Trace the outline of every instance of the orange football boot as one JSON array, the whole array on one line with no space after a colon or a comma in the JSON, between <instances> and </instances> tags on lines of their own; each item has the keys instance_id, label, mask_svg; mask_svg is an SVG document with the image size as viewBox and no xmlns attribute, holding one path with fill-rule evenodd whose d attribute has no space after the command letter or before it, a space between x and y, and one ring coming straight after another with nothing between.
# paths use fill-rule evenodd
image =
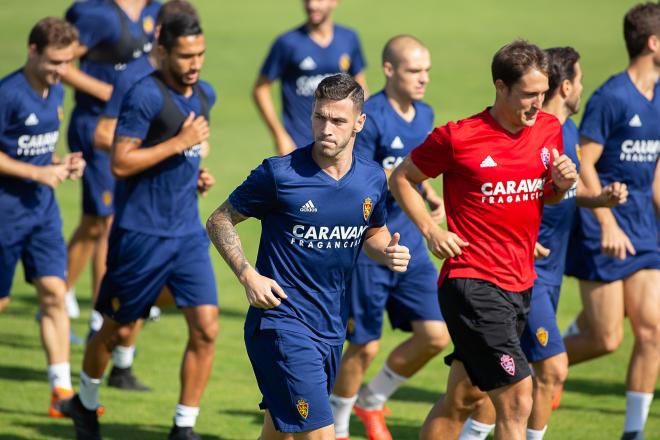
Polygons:
<instances>
[{"instance_id":1,"label":"orange football boot","mask_svg":"<svg viewBox=\"0 0 660 440\"><path fill-rule=\"evenodd\" d=\"M367 433L367 438L370 440L392 440L392 436L387 427L384 418L384 413L383 409L368 410L357 405L354 405L353 409L355 413L360 419L364 425Z\"/></svg>"},{"instance_id":2,"label":"orange football boot","mask_svg":"<svg viewBox=\"0 0 660 440\"><path fill-rule=\"evenodd\" d=\"M72 389L61 388L59 387L54 387L52 390L50 405L48 412L48 417L59 418L69 417L69 415L65 408L62 407L62 402L73 397L74 393Z\"/></svg>"}]
</instances>

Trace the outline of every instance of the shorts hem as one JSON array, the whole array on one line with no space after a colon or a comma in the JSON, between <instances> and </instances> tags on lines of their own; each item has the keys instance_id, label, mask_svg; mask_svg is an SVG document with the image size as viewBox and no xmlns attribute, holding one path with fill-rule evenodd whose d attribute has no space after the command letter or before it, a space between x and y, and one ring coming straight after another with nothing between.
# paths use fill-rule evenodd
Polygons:
<instances>
[{"instance_id":1,"label":"shorts hem","mask_svg":"<svg viewBox=\"0 0 660 440\"><path fill-rule=\"evenodd\" d=\"M277 425L279 424L273 416L273 414L271 411L271 417L273 421L276 426L275 427L278 432L289 433L298 433L311 431L335 424L333 418L328 419L312 424L308 426L302 427L291 425L287 425L278 427Z\"/></svg>"},{"instance_id":2,"label":"shorts hem","mask_svg":"<svg viewBox=\"0 0 660 440\"><path fill-rule=\"evenodd\" d=\"M523 350L524 353L530 363L534 363L542 361L566 352L566 348L562 348L560 349L554 350L544 354L536 356L532 355L530 355Z\"/></svg>"}]
</instances>

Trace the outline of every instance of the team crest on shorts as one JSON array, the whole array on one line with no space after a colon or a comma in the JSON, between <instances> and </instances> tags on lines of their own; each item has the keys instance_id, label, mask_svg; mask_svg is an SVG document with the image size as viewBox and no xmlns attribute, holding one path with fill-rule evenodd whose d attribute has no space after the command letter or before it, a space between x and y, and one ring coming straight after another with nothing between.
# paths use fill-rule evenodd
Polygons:
<instances>
[{"instance_id":1,"label":"team crest on shorts","mask_svg":"<svg viewBox=\"0 0 660 440\"><path fill-rule=\"evenodd\" d=\"M536 335L537 339L542 346L546 348L548 341L548 331L543 327L539 327L536 331Z\"/></svg>"},{"instance_id":2,"label":"team crest on shorts","mask_svg":"<svg viewBox=\"0 0 660 440\"><path fill-rule=\"evenodd\" d=\"M309 406L306 400L302 399L299 399L296 406L298 411L301 416L305 419L308 417L309 410Z\"/></svg>"},{"instance_id":3,"label":"team crest on shorts","mask_svg":"<svg viewBox=\"0 0 660 440\"><path fill-rule=\"evenodd\" d=\"M58 114L58 119L61 123L63 121L64 117L64 110L62 106L58 106L57 110Z\"/></svg>"},{"instance_id":4,"label":"team crest on shorts","mask_svg":"<svg viewBox=\"0 0 660 440\"><path fill-rule=\"evenodd\" d=\"M345 54L342 54L339 60L339 65L340 71L344 73L348 72L351 63L349 54L343 53Z\"/></svg>"},{"instance_id":5,"label":"team crest on shorts","mask_svg":"<svg viewBox=\"0 0 660 440\"><path fill-rule=\"evenodd\" d=\"M550 165L550 159L551 155L550 152L547 147L543 147L540 154L541 159L543 164L547 170Z\"/></svg>"},{"instance_id":6,"label":"team crest on shorts","mask_svg":"<svg viewBox=\"0 0 660 440\"><path fill-rule=\"evenodd\" d=\"M351 334L354 332L355 328L355 323L353 318L349 318L347 324L347 331L350 335Z\"/></svg>"},{"instance_id":7,"label":"team crest on shorts","mask_svg":"<svg viewBox=\"0 0 660 440\"><path fill-rule=\"evenodd\" d=\"M515 361L510 355L504 354L500 357L500 364L507 374L514 376L515 374Z\"/></svg>"},{"instance_id":8,"label":"team crest on shorts","mask_svg":"<svg viewBox=\"0 0 660 440\"><path fill-rule=\"evenodd\" d=\"M363 217L365 221L369 221L368 220L372 211L372 200L370 197L366 197L363 202L362 209L363 207Z\"/></svg>"},{"instance_id":9,"label":"team crest on shorts","mask_svg":"<svg viewBox=\"0 0 660 440\"><path fill-rule=\"evenodd\" d=\"M116 297L114 297L111 302L113 311L118 311L121 305L121 304L120 300Z\"/></svg>"}]
</instances>

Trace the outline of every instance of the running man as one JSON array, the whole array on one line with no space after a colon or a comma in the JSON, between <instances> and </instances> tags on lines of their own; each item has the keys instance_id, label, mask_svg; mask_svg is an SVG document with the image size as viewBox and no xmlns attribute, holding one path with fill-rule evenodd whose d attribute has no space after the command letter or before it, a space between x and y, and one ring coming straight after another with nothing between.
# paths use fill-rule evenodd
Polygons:
<instances>
[{"instance_id":1,"label":"running man","mask_svg":"<svg viewBox=\"0 0 660 440\"><path fill-rule=\"evenodd\" d=\"M73 398L70 407L78 439L100 439L100 429L97 417L99 387L112 351L119 337L131 331L135 322L146 315L164 286L168 286L187 321L189 336L181 368L181 391L169 439L200 439L193 430L199 411L200 400L210 374L215 351L215 339L218 334L216 285L208 249L209 242L200 222L197 204L197 192L204 194L214 182L209 173L199 169L201 144L209 136L208 119L216 95L210 85L199 80L205 52L204 35L197 19L189 14L175 14L164 19L158 39L158 70L135 83L125 96L120 111L112 154L112 171L119 178L116 191L117 216L113 225L108 256L108 270L103 280L96 307L104 316L103 326L91 339L86 347L79 393Z\"/></svg>"},{"instance_id":2,"label":"running man","mask_svg":"<svg viewBox=\"0 0 660 440\"><path fill-rule=\"evenodd\" d=\"M580 209L577 234L567 273L579 278L584 321L578 334L567 336L564 340L571 365L615 351L622 341L625 314L629 317L635 340L626 378L626 413L622 439L641 439L657 380L660 361L660 252L656 238L658 231L656 211L660 209L660 200L652 194L660 179L658 156L660 149L660 85L660 4L646 3L631 7L624 19L624 36L630 61L626 70L612 77L599 88L588 101L580 128L581 142L581 178L592 193L615 180L627 183L629 196L627 204L614 208Z\"/></svg>"},{"instance_id":3,"label":"running man","mask_svg":"<svg viewBox=\"0 0 660 440\"><path fill-rule=\"evenodd\" d=\"M284 155L313 141L310 137L312 132L309 116L312 111L314 93L320 81L325 77L339 73L350 73L366 91L366 81L363 71L366 66L359 39L356 31L334 24L332 14L339 0L303 0L307 20L305 24L281 35L275 40L265 61L253 89L253 95L257 108L272 134L276 150L279 155ZM282 123L277 116L271 93L272 83L279 79L281 83L282 115Z\"/></svg>"},{"instance_id":4,"label":"running man","mask_svg":"<svg viewBox=\"0 0 660 440\"><path fill-rule=\"evenodd\" d=\"M535 270L538 276L534 283L527 324L521 338L522 349L534 370L533 408L529 419L526 440L541 440L545 434L552 409L555 390L562 387L568 372L568 360L560 331L557 325L556 316L566 259L577 206L590 207L606 206L611 207L625 202L627 197L627 185L617 182L607 185L598 197L592 197L579 177L576 186L566 193L563 200L558 204L545 206L535 252ZM549 59L549 86L543 106L543 110L557 117L562 125L562 133L564 153L579 166L578 151L579 134L577 127L570 118L579 111L582 91L582 70L579 62L580 54L570 46L546 49ZM460 440L485 440L495 423L494 407L486 398L479 409L465 424Z\"/></svg>"},{"instance_id":5,"label":"running man","mask_svg":"<svg viewBox=\"0 0 660 440\"><path fill-rule=\"evenodd\" d=\"M455 439L459 436L463 423L478 402L487 396L494 402L497 415L495 439L524 440L527 419L532 408L532 388L531 371L519 343L526 320L534 277L534 250L544 203L560 201L577 180L576 166L562 152L561 125L555 117L540 110L548 87L548 56L537 46L519 40L502 47L494 56L491 67L496 96L494 105L471 117L439 127L395 169L390 180L390 188L397 201L422 232L431 251L440 258L446 258L439 279L439 302L456 350L444 359L450 368L446 397L430 413L422 430L422 439ZM421 181L443 174L444 198L449 230L440 229L425 207L417 186Z\"/></svg>"},{"instance_id":6,"label":"running man","mask_svg":"<svg viewBox=\"0 0 660 440\"><path fill-rule=\"evenodd\" d=\"M48 414L52 417L63 417L59 402L73 395L69 359L69 320L65 307L66 249L62 231L62 222L54 191L63 180L81 178L85 164L80 153L68 154L61 162L53 160L63 114L64 90L59 81L73 60L78 34L75 28L62 19L49 17L39 21L31 30L28 40L28 56L25 66L0 79L0 312L7 306L15 269L20 259L23 263L26 281L34 285L38 293L40 316L40 333L48 366L48 378L51 390L51 402Z\"/></svg>"},{"instance_id":7,"label":"running man","mask_svg":"<svg viewBox=\"0 0 660 440\"><path fill-rule=\"evenodd\" d=\"M76 58L80 59L79 68L74 66L63 76L63 81L75 88L75 105L68 128L68 143L71 151L82 152L88 166L83 177L82 194L82 217L68 245L67 284L68 289L67 302L74 318L79 315L74 287L77 280L90 259L92 259L92 304L96 301L100 283L106 267L107 241L114 211L113 203L115 180L111 173L109 151L94 147L93 141L94 133L100 115L112 92L112 86L117 76L133 63L142 60L151 49L155 28L156 15L160 6L159 1L141 0L102 0L98 1L77 1L66 11L66 19L78 28L81 42L76 50ZM102 322L101 315L93 311L90 317L90 331L98 331Z\"/></svg>"},{"instance_id":8,"label":"running man","mask_svg":"<svg viewBox=\"0 0 660 440\"><path fill-rule=\"evenodd\" d=\"M410 256L407 248L398 244L399 233L391 237L386 225L387 181L381 167L353 152L356 134L362 130L365 120L362 110L364 95L363 89L349 74L339 74L323 79L316 90L312 117L313 143L286 156L266 159L208 219L207 228L213 243L245 288L250 305L245 324L245 343L263 399L259 407L266 410L261 440L300 439L335 440L333 417L329 401L346 334L348 300L346 286L361 248L372 258L396 272L405 272ZM261 242L255 269L247 262L234 226L249 217L260 218L262 226Z\"/></svg>"},{"instance_id":9,"label":"running man","mask_svg":"<svg viewBox=\"0 0 660 440\"><path fill-rule=\"evenodd\" d=\"M405 381L449 344L449 336L440 311L435 283L439 274L428 255L422 235L396 203L390 194L386 200L388 230L399 232L405 239L404 244L410 249L413 257L406 273L393 273L385 266L360 254L349 288L350 302L347 339L349 344L342 357L339 373L331 399L337 439L348 439L350 413L353 408L365 425L369 439L392 439L383 418L383 408L386 401ZM421 41L409 35L400 35L389 40L383 50L382 61L386 81L384 90L370 97L363 110L367 117L364 128L356 138L355 151L367 158L374 160L389 174L413 148L421 144L433 128L434 116L433 109L422 101L428 84L431 65L430 53ZM382 368L370 382L360 390L365 373L378 351L385 309L393 326L413 334L391 352ZM444 204L428 182L423 182L422 193L438 223L444 219Z\"/></svg>"}]
</instances>

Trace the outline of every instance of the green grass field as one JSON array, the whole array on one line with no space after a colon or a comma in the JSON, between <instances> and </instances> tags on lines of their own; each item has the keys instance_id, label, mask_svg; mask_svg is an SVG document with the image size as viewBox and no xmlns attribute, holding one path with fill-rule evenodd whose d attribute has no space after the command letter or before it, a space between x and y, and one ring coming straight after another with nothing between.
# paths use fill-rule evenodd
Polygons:
<instances>
[{"instance_id":1,"label":"green grass field","mask_svg":"<svg viewBox=\"0 0 660 440\"><path fill-rule=\"evenodd\" d=\"M623 16L633 0L524 2L510 0L461 2L377 0L344 0L336 12L336 20L359 30L369 64L367 75L370 89L375 92L384 84L378 61L383 43L395 33L412 33L428 43L433 59L432 81L427 98L436 110L439 123L478 112L491 103L494 95L489 73L490 58L497 48L519 36L545 47L571 45L581 51L586 97L611 74L625 68L626 61L621 26ZM204 219L262 158L273 153L269 136L250 99L251 84L274 36L298 24L303 18L300 0L260 0L241 2L226 0L193 0L201 14L207 38L207 55L203 77L216 87L219 99L212 118L211 156L205 160L219 183L200 204ZM16 273L10 308L0 317L0 440L17 439L73 438L73 429L69 420L52 420L46 417L49 396L44 358L34 317L37 305L33 288L24 282L21 268ZM242 324L247 305L242 288L218 256L214 254L221 306L221 328L213 374L202 403L197 429L205 438L233 440L258 438L262 417L257 407L260 398L242 342ZM178 368L186 336L183 318L172 309L159 322L147 325L139 339L135 371L155 391L138 395L102 388L101 398L108 411L102 420L105 439L162 439L167 435L178 394ZM561 408L553 415L546 439L617 439L623 426L626 365L631 348L631 335L627 327L625 341L616 354L571 369ZM420 426L433 402L444 392L448 370L438 357L394 395L390 405L394 414L387 420L395 440L416 439ZM48 14L61 16L70 2L62 0L2 0L0 19L0 77L24 63L27 35L34 21ZM79 218L79 184L66 182L57 192L64 219L65 235L68 239ZM560 326L565 327L580 307L575 281L566 282L559 313ZM260 229L257 221L249 221L238 227L249 256L255 256ZM368 374L374 374L388 351L405 336L385 329L381 354ZM653 404L646 430L647 439L660 439L660 401ZM90 282L87 272L76 286L85 318L89 310ZM83 348L72 347L71 361L76 388ZM364 439L364 430L354 419L351 428L353 440ZM86 318L72 322L77 334L86 335ZM64 133L58 150L67 151ZM71 94L67 95L67 109L71 104Z\"/></svg>"}]
</instances>

